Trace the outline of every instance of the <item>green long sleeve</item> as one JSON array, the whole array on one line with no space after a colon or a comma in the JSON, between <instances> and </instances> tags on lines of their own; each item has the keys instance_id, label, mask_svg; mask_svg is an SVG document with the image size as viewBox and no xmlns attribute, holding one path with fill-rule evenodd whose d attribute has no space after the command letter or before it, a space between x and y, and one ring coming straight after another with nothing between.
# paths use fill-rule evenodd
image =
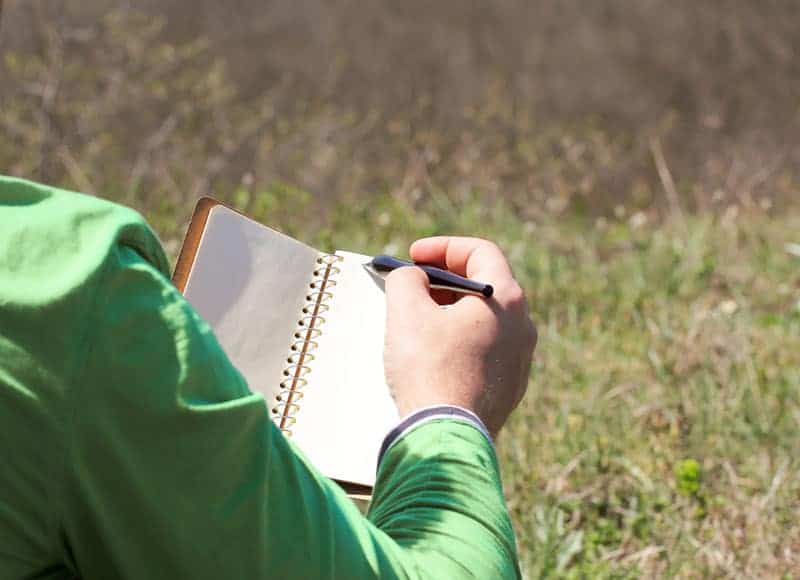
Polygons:
<instances>
[{"instance_id":1,"label":"green long sleeve","mask_svg":"<svg viewBox=\"0 0 800 580\"><path fill-rule=\"evenodd\" d=\"M166 261L156 238L136 213L104 201L8 178L0 178L0 457L0 577L81 578L513 578L519 576L513 533L501 491L499 471L493 447L477 429L463 422L440 420L422 424L396 442L382 459L371 510L364 518L337 485L317 472L271 422L262 396L253 394L222 351L209 328L167 279Z\"/></svg>"}]
</instances>

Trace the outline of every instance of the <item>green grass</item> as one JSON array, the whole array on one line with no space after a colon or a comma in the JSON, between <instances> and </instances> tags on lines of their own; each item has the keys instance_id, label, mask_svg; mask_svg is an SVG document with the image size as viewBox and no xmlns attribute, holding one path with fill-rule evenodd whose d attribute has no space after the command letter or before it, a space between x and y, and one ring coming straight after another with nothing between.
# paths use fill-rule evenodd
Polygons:
<instances>
[{"instance_id":1,"label":"green grass","mask_svg":"<svg viewBox=\"0 0 800 580\"><path fill-rule=\"evenodd\" d=\"M217 48L184 21L185 10L173 2L192 41L176 41L168 20L122 6L82 25L68 17L43 18L25 33L39 48L4 50L0 64L0 135L0 165L4 172L107 196L144 212L175 259L195 195L212 191L251 216L321 248L404 254L410 240L433 233L483 234L504 246L527 293L541 334L528 394L498 443L507 496L516 527L524 569L527 577L800 577L800 443L800 259L784 251L785 243L800 243L800 212L778 214L798 197L796 119L773 113L797 106L791 89L771 96L724 80L739 70L758 86L751 67L717 67L718 42L711 43L714 71L665 62L649 29L641 28L644 45L629 44L641 72L680 81L679 98L666 109L659 83L646 82L657 98L644 110L614 96L611 109L625 113L626 122L600 114L593 91L572 91L536 72L535 85L553 101L584 99L578 114L555 118L511 84L490 83L485 96L475 94L467 106L420 88L429 84L461 93L464 70L445 58L449 77L412 65L421 87L395 92L388 83L376 108L369 99L332 99L368 88L347 74L324 75L324 91L291 80L307 53L280 49L281 35L258 35L278 51L248 48L246 83L236 82ZM664 186L652 144L660 143L684 210L703 208L706 213L666 222L657 219ZM795 32L790 27L772 34L781 12L747 23L769 28L771 49L759 52L759 71L768 76L795 62L779 40ZM759 38L704 7L696 26L720 25L747 45ZM739 112L764 109L782 121L780 129L755 116L756 134L739 129ZM618 84L619 76L589 60L594 73L616 85L608 95L643 93ZM324 43L325 71L353 72ZM608 11L596 11L592 17L603 25L601 38L616 39ZM406 84L394 61L390 67L370 67ZM580 60L580 47L568 42L555 47ZM571 12L560 10L544 18L559 18L572 23ZM225 26L225 47L238 36ZM261 74L266 62L282 75ZM685 93L707 96L683 104ZM513 35L501 34L527 44L530 35ZM571 75L596 87L591 75ZM727 88L708 91L708 81Z\"/></svg>"},{"instance_id":2,"label":"green grass","mask_svg":"<svg viewBox=\"0 0 800 580\"><path fill-rule=\"evenodd\" d=\"M762 214L705 215L658 223L641 219L613 222L564 217L525 221L501 201L488 204L477 193L457 199L437 193L414 205L386 194L342 202L323 215L314 215L314 199L308 193L282 187L260 194L240 192L227 198L244 212L321 248L404 253L410 240L433 233L465 233L493 238L506 250L529 298L540 335L528 394L501 436L499 447L508 502L513 515L524 571L529 578L638 577L790 577L800 569L800 497L798 424L800 420L800 259L785 251L784 244L800 240L800 214L769 218ZM191 209L170 207L148 211L174 256L184 224L174 220Z\"/></svg>"}]
</instances>

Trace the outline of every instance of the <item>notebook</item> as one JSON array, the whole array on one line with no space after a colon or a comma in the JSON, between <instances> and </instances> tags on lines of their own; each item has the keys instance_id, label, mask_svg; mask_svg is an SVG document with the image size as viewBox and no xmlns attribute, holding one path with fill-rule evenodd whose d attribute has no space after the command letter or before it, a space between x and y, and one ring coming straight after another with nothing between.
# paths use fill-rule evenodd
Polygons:
<instances>
[{"instance_id":1,"label":"notebook","mask_svg":"<svg viewBox=\"0 0 800 580\"><path fill-rule=\"evenodd\" d=\"M374 485L379 447L385 435L399 420L398 412L385 381L383 365L385 298L382 280L370 274L362 266L370 257L346 251L324 253L261 224L209 198L202 198L196 207L172 280L202 317L210 324L226 354L247 380L250 389L263 395L273 421L325 475L343 483L369 488Z\"/></svg>"}]
</instances>

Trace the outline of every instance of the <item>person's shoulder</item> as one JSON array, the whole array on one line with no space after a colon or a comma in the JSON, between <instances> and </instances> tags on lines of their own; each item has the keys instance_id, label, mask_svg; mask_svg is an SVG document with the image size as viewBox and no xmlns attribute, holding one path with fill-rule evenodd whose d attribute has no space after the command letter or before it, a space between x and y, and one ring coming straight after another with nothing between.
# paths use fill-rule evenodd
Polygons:
<instances>
[{"instance_id":1,"label":"person's shoulder","mask_svg":"<svg viewBox=\"0 0 800 580\"><path fill-rule=\"evenodd\" d=\"M35 364L47 368L51 376L67 376L86 351L85 341L99 300L108 284L108 278L120 269L119 252L133 250L164 276L168 276L167 260L156 236L137 212L98 198L14 178L0 177L0 353L18 365ZM27 353L25 358L12 353ZM3 343L10 351L4 352Z\"/></svg>"},{"instance_id":2,"label":"person's shoulder","mask_svg":"<svg viewBox=\"0 0 800 580\"><path fill-rule=\"evenodd\" d=\"M100 274L117 246L127 246L132 248L165 275L169 275L167 260L156 236L139 213L129 208L99 198L16 178L0 176L0 247L8 249L0 257L0 280L14 281L11 287L7 284L0 287L0 294L7 299L21 292L30 295L27 287L35 285L41 298L49 292L55 295L71 291L91 283Z\"/></svg>"}]
</instances>

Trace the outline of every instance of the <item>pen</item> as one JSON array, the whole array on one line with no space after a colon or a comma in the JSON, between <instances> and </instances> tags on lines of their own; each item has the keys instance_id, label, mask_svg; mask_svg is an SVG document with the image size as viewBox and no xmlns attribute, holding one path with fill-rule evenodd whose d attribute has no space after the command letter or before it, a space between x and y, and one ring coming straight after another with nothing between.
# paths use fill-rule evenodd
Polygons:
<instances>
[{"instance_id":1,"label":"pen","mask_svg":"<svg viewBox=\"0 0 800 580\"><path fill-rule=\"evenodd\" d=\"M479 282L433 266L411 262L386 255L377 255L369 262L363 265L367 270L381 277L398 268L408 266L416 266L422 269L428 276L431 288L450 290L456 292L481 296L488 298L492 296L494 290L491 285Z\"/></svg>"}]
</instances>

